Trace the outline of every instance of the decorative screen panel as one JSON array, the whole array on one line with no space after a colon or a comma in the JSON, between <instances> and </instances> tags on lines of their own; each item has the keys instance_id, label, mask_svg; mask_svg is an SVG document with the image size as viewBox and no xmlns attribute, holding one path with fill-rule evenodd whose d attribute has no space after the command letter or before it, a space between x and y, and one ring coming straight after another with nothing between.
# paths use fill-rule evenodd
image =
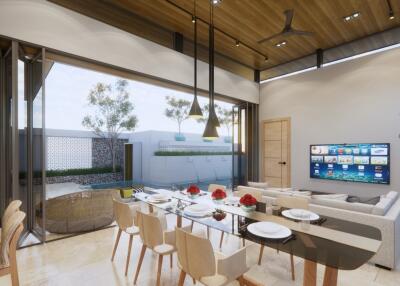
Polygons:
<instances>
[{"instance_id":1,"label":"decorative screen panel","mask_svg":"<svg viewBox=\"0 0 400 286\"><path fill-rule=\"evenodd\" d=\"M92 138L85 138L63 137L47 137L47 170L60 170L82 168L92 168Z\"/></svg>"}]
</instances>

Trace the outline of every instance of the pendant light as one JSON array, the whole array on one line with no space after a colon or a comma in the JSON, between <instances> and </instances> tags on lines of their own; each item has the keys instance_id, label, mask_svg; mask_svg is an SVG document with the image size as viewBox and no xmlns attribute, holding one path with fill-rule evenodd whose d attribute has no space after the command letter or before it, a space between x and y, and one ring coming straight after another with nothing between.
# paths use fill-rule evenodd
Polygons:
<instances>
[{"instance_id":1,"label":"pendant light","mask_svg":"<svg viewBox=\"0 0 400 286\"><path fill-rule=\"evenodd\" d=\"M203 138L210 140L217 139L219 136L217 130L218 125L219 127L219 121L216 114L215 110L214 101L214 37L213 14L213 6L210 0L210 14L209 37L209 115L204 133L203 134Z\"/></svg>"},{"instance_id":2,"label":"pendant light","mask_svg":"<svg viewBox=\"0 0 400 286\"><path fill-rule=\"evenodd\" d=\"M189 117L194 119L198 119L203 117L203 114L198 101L197 94L197 29L196 8L196 0L194 0L194 14L192 18L192 22L194 23L194 97L191 108L189 113Z\"/></svg>"}]
</instances>

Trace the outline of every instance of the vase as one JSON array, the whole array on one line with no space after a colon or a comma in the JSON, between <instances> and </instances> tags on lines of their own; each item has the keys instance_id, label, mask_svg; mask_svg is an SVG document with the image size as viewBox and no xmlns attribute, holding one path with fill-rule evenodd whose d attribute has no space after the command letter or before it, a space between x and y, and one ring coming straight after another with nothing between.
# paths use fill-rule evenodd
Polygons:
<instances>
[{"instance_id":1,"label":"vase","mask_svg":"<svg viewBox=\"0 0 400 286\"><path fill-rule=\"evenodd\" d=\"M255 211L256 207L256 205L250 206L241 205L241 209L246 212L251 212Z\"/></svg>"},{"instance_id":2,"label":"vase","mask_svg":"<svg viewBox=\"0 0 400 286\"><path fill-rule=\"evenodd\" d=\"M188 197L191 199L195 199L199 197L199 194L188 194Z\"/></svg>"},{"instance_id":3,"label":"vase","mask_svg":"<svg viewBox=\"0 0 400 286\"><path fill-rule=\"evenodd\" d=\"M213 199L213 201L216 205L220 205L224 203L224 199Z\"/></svg>"}]
</instances>

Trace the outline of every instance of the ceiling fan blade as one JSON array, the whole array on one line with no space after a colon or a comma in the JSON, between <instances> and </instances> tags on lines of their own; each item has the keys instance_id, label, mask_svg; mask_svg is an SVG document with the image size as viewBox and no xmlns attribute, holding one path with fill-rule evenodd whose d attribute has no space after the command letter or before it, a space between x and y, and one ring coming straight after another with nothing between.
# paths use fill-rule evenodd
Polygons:
<instances>
[{"instance_id":1,"label":"ceiling fan blade","mask_svg":"<svg viewBox=\"0 0 400 286\"><path fill-rule=\"evenodd\" d=\"M308 36L312 36L313 34L313 32L299 30L295 29L291 29L290 34L293 35Z\"/></svg>"},{"instance_id":2,"label":"ceiling fan blade","mask_svg":"<svg viewBox=\"0 0 400 286\"><path fill-rule=\"evenodd\" d=\"M261 44L272 39L277 37L281 35L282 35L282 33L278 33L276 34L275 34L269 37L259 40L258 43Z\"/></svg>"},{"instance_id":3,"label":"ceiling fan blade","mask_svg":"<svg viewBox=\"0 0 400 286\"><path fill-rule=\"evenodd\" d=\"M294 10L292 9L290 10L288 10L284 11L285 17L286 15L285 27L291 27L294 13Z\"/></svg>"}]
</instances>

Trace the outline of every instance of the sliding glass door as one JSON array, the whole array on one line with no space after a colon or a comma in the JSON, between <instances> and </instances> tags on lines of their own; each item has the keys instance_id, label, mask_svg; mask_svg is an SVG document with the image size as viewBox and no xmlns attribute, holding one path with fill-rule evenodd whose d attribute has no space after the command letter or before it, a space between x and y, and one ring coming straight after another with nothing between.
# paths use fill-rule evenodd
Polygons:
<instances>
[{"instance_id":1,"label":"sliding glass door","mask_svg":"<svg viewBox=\"0 0 400 286\"><path fill-rule=\"evenodd\" d=\"M246 102L247 103L238 104L233 107L233 116L232 120L234 124L233 133L233 154L232 163L233 171L232 169L233 179L232 177L233 186L246 185L248 181L258 181L259 159L259 140L258 121L259 123L258 114L258 105Z\"/></svg>"},{"instance_id":2,"label":"sliding glass door","mask_svg":"<svg viewBox=\"0 0 400 286\"><path fill-rule=\"evenodd\" d=\"M13 41L5 52L2 51L1 70L2 86L0 96L1 107L0 142L1 165L0 214L1 216L10 201L17 199L22 201L21 211L26 212L27 216L24 222L24 231L21 237L21 243L28 238L29 243L38 243L44 241L44 183L45 175L44 168L44 120L43 116L44 112L44 50L21 47L18 42Z\"/></svg>"}]
</instances>

